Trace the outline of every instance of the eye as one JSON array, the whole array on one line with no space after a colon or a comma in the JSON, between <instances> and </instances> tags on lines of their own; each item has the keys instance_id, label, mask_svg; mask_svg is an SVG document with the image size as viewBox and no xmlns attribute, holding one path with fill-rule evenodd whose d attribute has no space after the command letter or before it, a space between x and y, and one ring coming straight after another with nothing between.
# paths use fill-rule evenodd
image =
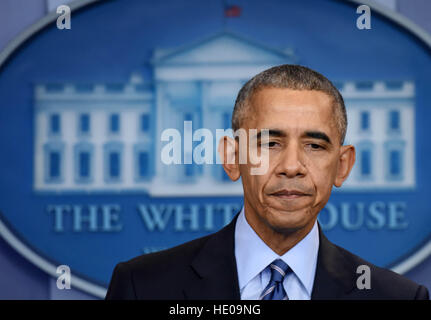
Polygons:
<instances>
[{"instance_id":1,"label":"eye","mask_svg":"<svg viewBox=\"0 0 431 320\"><path fill-rule=\"evenodd\" d=\"M263 142L261 143L261 147L268 148L273 148L279 145L277 142L273 141L268 141L270 142L265 142L267 143Z\"/></svg>"},{"instance_id":2,"label":"eye","mask_svg":"<svg viewBox=\"0 0 431 320\"><path fill-rule=\"evenodd\" d=\"M322 150L326 149L322 146L318 144L311 143L307 145L313 150Z\"/></svg>"}]
</instances>

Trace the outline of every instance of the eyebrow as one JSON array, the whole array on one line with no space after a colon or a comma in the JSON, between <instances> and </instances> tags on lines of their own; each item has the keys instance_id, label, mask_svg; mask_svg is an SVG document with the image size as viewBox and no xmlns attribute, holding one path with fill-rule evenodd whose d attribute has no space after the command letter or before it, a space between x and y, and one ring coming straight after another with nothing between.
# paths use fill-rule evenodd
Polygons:
<instances>
[{"instance_id":1,"label":"eyebrow","mask_svg":"<svg viewBox=\"0 0 431 320\"><path fill-rule=\"evenodd\" d=\"M306 131L303 136L309 137L311 138L323 140L329 144L333 144L332 143L329 137L324 132L318 131Z\"/></svg>"},{"instance_id":2,"label":"eyebrow","mask_svg":"<svg viewBox=\"0 0 431 320\"><path fill-rule=\"evenodd\" d=\"M307 131L301 136L322 140L328 143L329 144L333 144L328 136L328 135L323 132L319 131ZM269 129L268 131L268 135L274 137L286 137L287 135L283 130L275 129ZM256 138L257 140L261 139L262 133L262 131L258 131L260 132L256 134Z\"/></svg>"},{"instance_id":3,"label":"eyebrow","mask_svg":"<svg viewBox=\"0 0 431 320\"><path fill-rule=\"evenodd\" d=\"M268 136L277 137L285 137L287 136L285 132L283 130L273 129L264 129L260 131L256 134L255 139L256 137L256 141L257 140L261 139L262 133L263 130L267 130L268 132Z\"/></svg>"}]
</instances>

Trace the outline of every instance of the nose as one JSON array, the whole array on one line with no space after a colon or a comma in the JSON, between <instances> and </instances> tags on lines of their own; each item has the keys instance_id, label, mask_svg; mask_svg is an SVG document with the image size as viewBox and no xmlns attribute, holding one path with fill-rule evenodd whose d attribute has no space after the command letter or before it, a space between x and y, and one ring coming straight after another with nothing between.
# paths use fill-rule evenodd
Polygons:
<instances>
[{"instance_id":1,"label":"nose","mask_svg":"<svg viewBox=\"0 0 431 320\"><path fill-rule=\"evenodd\" d=\"M284 151L280 154L280 158L276 170L277 176L285 176L291 178L304 176L306 173L306 168L303 163L304 163L304 158L303 151L300 146L297 142L289 142Z\"/></svg>"}]
</instances>

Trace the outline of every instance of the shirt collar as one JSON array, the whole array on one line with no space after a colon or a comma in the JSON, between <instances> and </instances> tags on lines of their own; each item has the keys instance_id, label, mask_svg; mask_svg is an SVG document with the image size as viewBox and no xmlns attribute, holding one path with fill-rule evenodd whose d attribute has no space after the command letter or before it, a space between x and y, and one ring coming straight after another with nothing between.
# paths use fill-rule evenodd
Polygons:
<instances>
[{"instance_id":1,"label":"shirt collar","mask_svg":"<svg viewBox=\"0 0 431 320\"><path fill-rule=\"evenodd\" d=\"M255 232L248 223L245 216L244 207L243 207L237 219L235 230L235 251L238 273L239 286L241 290L256 276L262 272L267 266L277 258L281 258L289 266L305 288L310 296L313 286L316 267L319 242L318 230L316 221L311 231L298 243L281 257L270 248L263 241Z\"/></svg>"}]
</instances>

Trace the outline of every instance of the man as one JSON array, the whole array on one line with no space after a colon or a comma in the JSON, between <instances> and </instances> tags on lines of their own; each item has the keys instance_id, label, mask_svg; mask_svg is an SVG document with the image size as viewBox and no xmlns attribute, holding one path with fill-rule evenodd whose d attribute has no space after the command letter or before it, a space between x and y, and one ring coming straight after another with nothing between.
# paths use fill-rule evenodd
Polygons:
<instances>
[{"instance_id":1,"label":"man","mask_svg":"<svg viewBox=\"0 0 431 320\"><path fill-rule=\"evenodd\" d=\"M252 169L256 167L256 162L250 161L250 151L246 163L238 162L242 140L224 137L219 149L225 171L233 181L242 179L244 194L244 207L231 223L217 233L192 241L168 250L141 256L116 266L107 294L105 299L428 299L427 289L395 273L378 267L329 242L323 234L317 222L318 214L328 201L333 185L340 187L347 178L355 162L355 148L350 145L343 145L347 126L347 119L343 98L330 81L320 74L305 67L293 65L282 65L264 71L247 82L238 94L232 117L232 127L234 131L241 129L251 133L254 128L257 135L248 137L257 143L257 153L267 155L265 173L252 175ZM369 272L370 278L367 284L359 286L357 270L360 266Z\"/></svg>"}]
</instances>

